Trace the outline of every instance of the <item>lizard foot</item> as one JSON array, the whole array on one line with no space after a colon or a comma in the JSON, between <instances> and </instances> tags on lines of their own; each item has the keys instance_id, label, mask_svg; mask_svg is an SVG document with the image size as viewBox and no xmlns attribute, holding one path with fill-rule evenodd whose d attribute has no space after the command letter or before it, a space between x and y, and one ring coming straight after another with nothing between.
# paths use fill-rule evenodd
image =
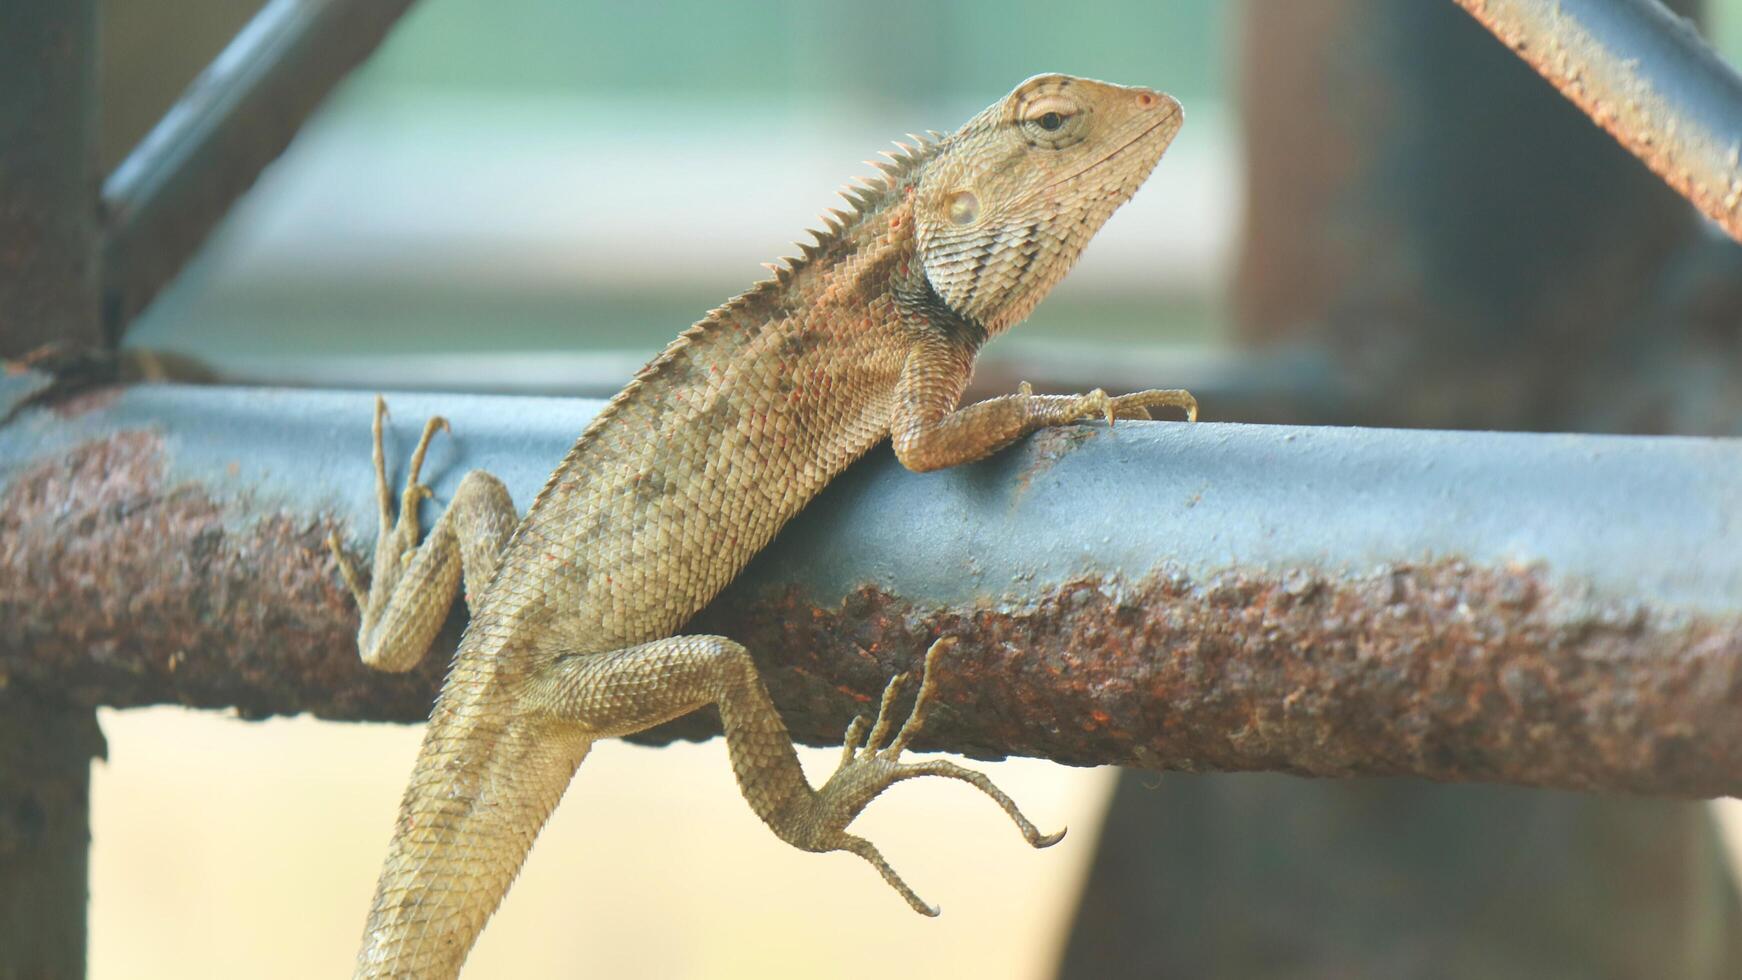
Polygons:
<instances>
[{"instance_id":1,"label":"lizard foot","mask_svg":"<svg viewBox=\"0 0 1742 980\"><path fill-rule=\"evenodd\" d=\"M1039 849L1057 843L1066 833L1042 834L1010 798L985 775L944 760L901 764L899 756L923 725L937 686L932 672L939 658L956 645L956 637L946 637L934 642L927 652L919 692L910 714L886 746L879 748L893 726L893 706L910 675L896 675L886 687L874 725L863 716L857 717L846 732L841 763L834 774L817 793L816 810L825 815L820 839L806 849L821 851L846 850L863 858L922 915L937 916L941 910L926 903L907 885L869 841L845 832L844 827L876 796L895 782L925 776L937 776L967 782L991 797L1014 822L1030 845Z\"/></svg>"},{"instance_id":2,"label":"lizard foot","mask_svg":"<svg viewBox=\"0 0 1742 980\"><path fill-rule=\"evenodd\" d=\"M452 431L442 416L433 416L427 422L412 455L396 518L393 510L392 491L387 478L383 435L384 421L388 414L385 399L377 395L372 426L374 468L379 516L379 526L376 553L376 573L369 589L364 588L357 569L343 550L336 531L329 534L327 543L335 558L342 576L360 607L367 613L373 607L372 596L387 594L414 552L420 536L418 509L421 501L433 492L418 481L430 442L438 431Z\"/></svg>"}]
</instances>

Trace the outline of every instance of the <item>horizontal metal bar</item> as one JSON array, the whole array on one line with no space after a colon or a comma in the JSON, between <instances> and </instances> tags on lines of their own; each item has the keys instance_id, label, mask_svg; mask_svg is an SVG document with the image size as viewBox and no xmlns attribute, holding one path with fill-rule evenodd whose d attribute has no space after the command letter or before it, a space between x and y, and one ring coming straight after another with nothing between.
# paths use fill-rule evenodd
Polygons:
<instances>
[{"instance_id":1,"label":"horizontal metal bar","mask_svg":"<svg viewBox=\"0 0 1742 980\"><path fill-rule=\"evenodd\" d=\"M1640 160L1734 238L1742 242L1742 77L1706 45L1693 26L1653 0L1456 0L1464 8Z\"/></svg>"},{"instance_id":2,"label":"horizontal metal bar","mask_svg":"<svg viewBox=\"0 0 1742 980\"><path fill-rule=\"evenodd\" d=\"M269 0L103 183L102 197L107 223L103 262L106 319L110 338L118 338L128 324L182 268L236 199L252 185L260 172L283 152L303 122L330 90L375 49L412 0Z\"/></svg>"},{"instance_id":3,"label":"horizontal metal bar","mask_svg":"<svg viewBox=\"0 0 1742 980\"><path fill-rule=\"evenodd\" d=\"M774 698L801 739L826 744L940 633L961 636L930 732L931 744L985 756L1014 754L1165 769L1279 770L1321 776L1390 774L1694 796L1742 793L1742 443L1715 440L1140 423L1049 430L984 463L925 476L906 472L881 448L838 480L691 626L744 640L764 667ZM359 545L375 533L365 394L147 386L100 391L0 427L0 675L34 696L82 704L236 706L249 715L307 711L333 718L421 719L440 677L442 657L409 676L371 676L355 663L353 609L322 542L330 528ZM598 405L561 399L396 394L388 451L398 467L428 413L451 419L425 470L441 501L474 466L498 473L523 507ZM688 719L654 737L707 735L707 719Z\"/></svg>"},{"instance_id":4,"label":"horizontal metal bar","mask_svg":"<svg viewBox=\"0 0 1742 980\"><path fill-rule=\"evenodd\" d=\"M1161 346L1137 350L1111 344L1000 343L979 357L970 397L1007 392L1026 380L1039 392L1075 391L1101 387L1113 393L1157 386L1186 387L1215 408L1217 419L1323 421L1348 412L1352 399L1329 356L1321 350L1290 346L1261 351L1241 351L1204 345ZM312 386L370 391L439 391L607 398L659 351L638 349L243 355L218 353L191 358L178 354L163 370L197 370L194 380L256 386ZM130 348L139 360L163 362L162 354Z\"/></svg>"}]
</instances>

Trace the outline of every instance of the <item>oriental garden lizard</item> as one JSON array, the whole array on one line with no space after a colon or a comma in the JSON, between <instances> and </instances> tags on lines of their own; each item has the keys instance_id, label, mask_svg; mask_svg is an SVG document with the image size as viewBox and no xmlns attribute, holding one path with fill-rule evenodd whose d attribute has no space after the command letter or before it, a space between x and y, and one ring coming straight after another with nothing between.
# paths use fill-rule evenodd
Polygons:
<instances>
[{"instance_id":1,"label":"oriental garden lizard","mask_svg":"<svg viewBox=\"0 0 1742 980\"><path fill-rule=\"evenodd\" d=\"M1182 124L1180 104L1161 92L1058 75L1033 77L950 135L916 138L845 195L851 209L833 211L802 253L680 335L601 410L520 518L502 482L481 470L466 474L441 517L419 543L420 466L431 438L447 423L431 418L412 456L396 519L385 473L379 399L375 410L374 455L381 524L369 587L333 539L339 567L362 609L359 648L371 668L405 671L422 659L463 581L470 619L427 727L378 884L357 964L356 977L453 977L516 875L531 844L595 740L632 734L709 704L717 705L735 778L753 811L782 839L808 852L847 851L866 859L919 913L935 915L868 842L845 828L890 783L926 775L963 780L994 798L1035 848L1051 844L984 775L941 760L904 763L898 757L923 723L948 637L930 647L912 713L897 729L893 709L906 675L889 681L875 723L853 722L839 767L820 789L811 787L747 649L725 636L675 635L835 475L886 438L904 465L921 472L977 460L1040 428L1094 419L1147 418L1150 408L1179 408L1195 419L1196 402L1180 389L1043 397L1027 390L958 408L980 345L1023 319L1070 268L1094 233L1143 183Z\"/></svg>"}]
</instances>

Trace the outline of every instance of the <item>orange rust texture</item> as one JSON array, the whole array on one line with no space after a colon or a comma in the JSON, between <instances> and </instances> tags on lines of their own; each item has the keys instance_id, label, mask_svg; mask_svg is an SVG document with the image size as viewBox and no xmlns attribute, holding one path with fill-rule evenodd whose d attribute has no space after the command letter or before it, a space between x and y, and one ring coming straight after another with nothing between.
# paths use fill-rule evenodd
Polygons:
<instances>
[{"instance_id":1,"label":"orange rust texture","mask_svg":"<svg viewBox=\"0 0 1742 980\"><path fill-rule=\"evenodd\" d=\"M402 677L371 675L356 659L354 607L339 581L323 541L332 524L278 513L243 521L195 485L166 485L160 439L136 430L85 444L18 477L0 500L0 684L45 703L126 706L160 703L236 708L245 716L306 711L332 717L419 720L426 718L444 661L437 656L421 671Z\"/></svg>"},{"instance_id":2,"label":"orange rust texture","mask_svg":"<svg viewBox=\"0 0 1742 980\"><path fill-rule=\"evenodd\" d=\"M1645 613L1599 608L1571 618L1538 575L1526 570L1484 570L1447 562L1352 580L1229 573L1205 583L1166 578L1123 587L1087 580L1067 584L1020 609L928 610L867 587L834 609L815 609L797 592L717 603L697 626L736 636L761 656L791 658L767 673L776 700L790 716L835 718L834 731L897 670L912 669L933 635L960 635L924 742L977 756L1034 755L1074 764L1116 763L1156 769L1280 771L1321 776L1397 775L1688 796L1732 795L1742 784L1742 623L1657 622ZM816 677L832 677L857 693L846 698Z\"/></svg>"}]
</instances>

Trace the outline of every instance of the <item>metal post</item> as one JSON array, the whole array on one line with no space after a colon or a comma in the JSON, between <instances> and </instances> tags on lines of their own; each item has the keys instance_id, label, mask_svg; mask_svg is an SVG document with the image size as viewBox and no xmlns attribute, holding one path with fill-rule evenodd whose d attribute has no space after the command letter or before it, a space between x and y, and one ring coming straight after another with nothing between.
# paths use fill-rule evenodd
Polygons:
<instances>
[{"instance_id":1,"label":"metal post","mask_svg":"<svg viewBox=\"0 0 1742 980\"><path fill-rule=\"evenodd\" d=\"M91 758L104 755L104 740L90 708L69 710L17 696L0 699L0 980L82 977L85 973L89 827L89 771Z\"/></svg>"},{"instance_id":2,"label":"metal post","mask_svg":"<svg viewBox=\"0 0 1742 980\"><path fill-rule=\"evenodd\" d=\"M0 0L0 357L15 357L54 340L97 345L101 338L97 293L97 208L95 166L96 101L96 0Z\"/></svg>"},{"instance_id":3,"label":"metal post","mask_svg":"<svg viewBox=\"0 0 1742 980\"><path fill-rule=\"evenodd\" d=\"M0 0L0 356L17 356L52 341L94 346L100 343L96 154L97 9L95 0ZM6 693L6 677L0 673L0 978L79 977L85 973L90 759L103 753L102 738L91 707L65 707Z\"/></svg>"}]
</instances>

